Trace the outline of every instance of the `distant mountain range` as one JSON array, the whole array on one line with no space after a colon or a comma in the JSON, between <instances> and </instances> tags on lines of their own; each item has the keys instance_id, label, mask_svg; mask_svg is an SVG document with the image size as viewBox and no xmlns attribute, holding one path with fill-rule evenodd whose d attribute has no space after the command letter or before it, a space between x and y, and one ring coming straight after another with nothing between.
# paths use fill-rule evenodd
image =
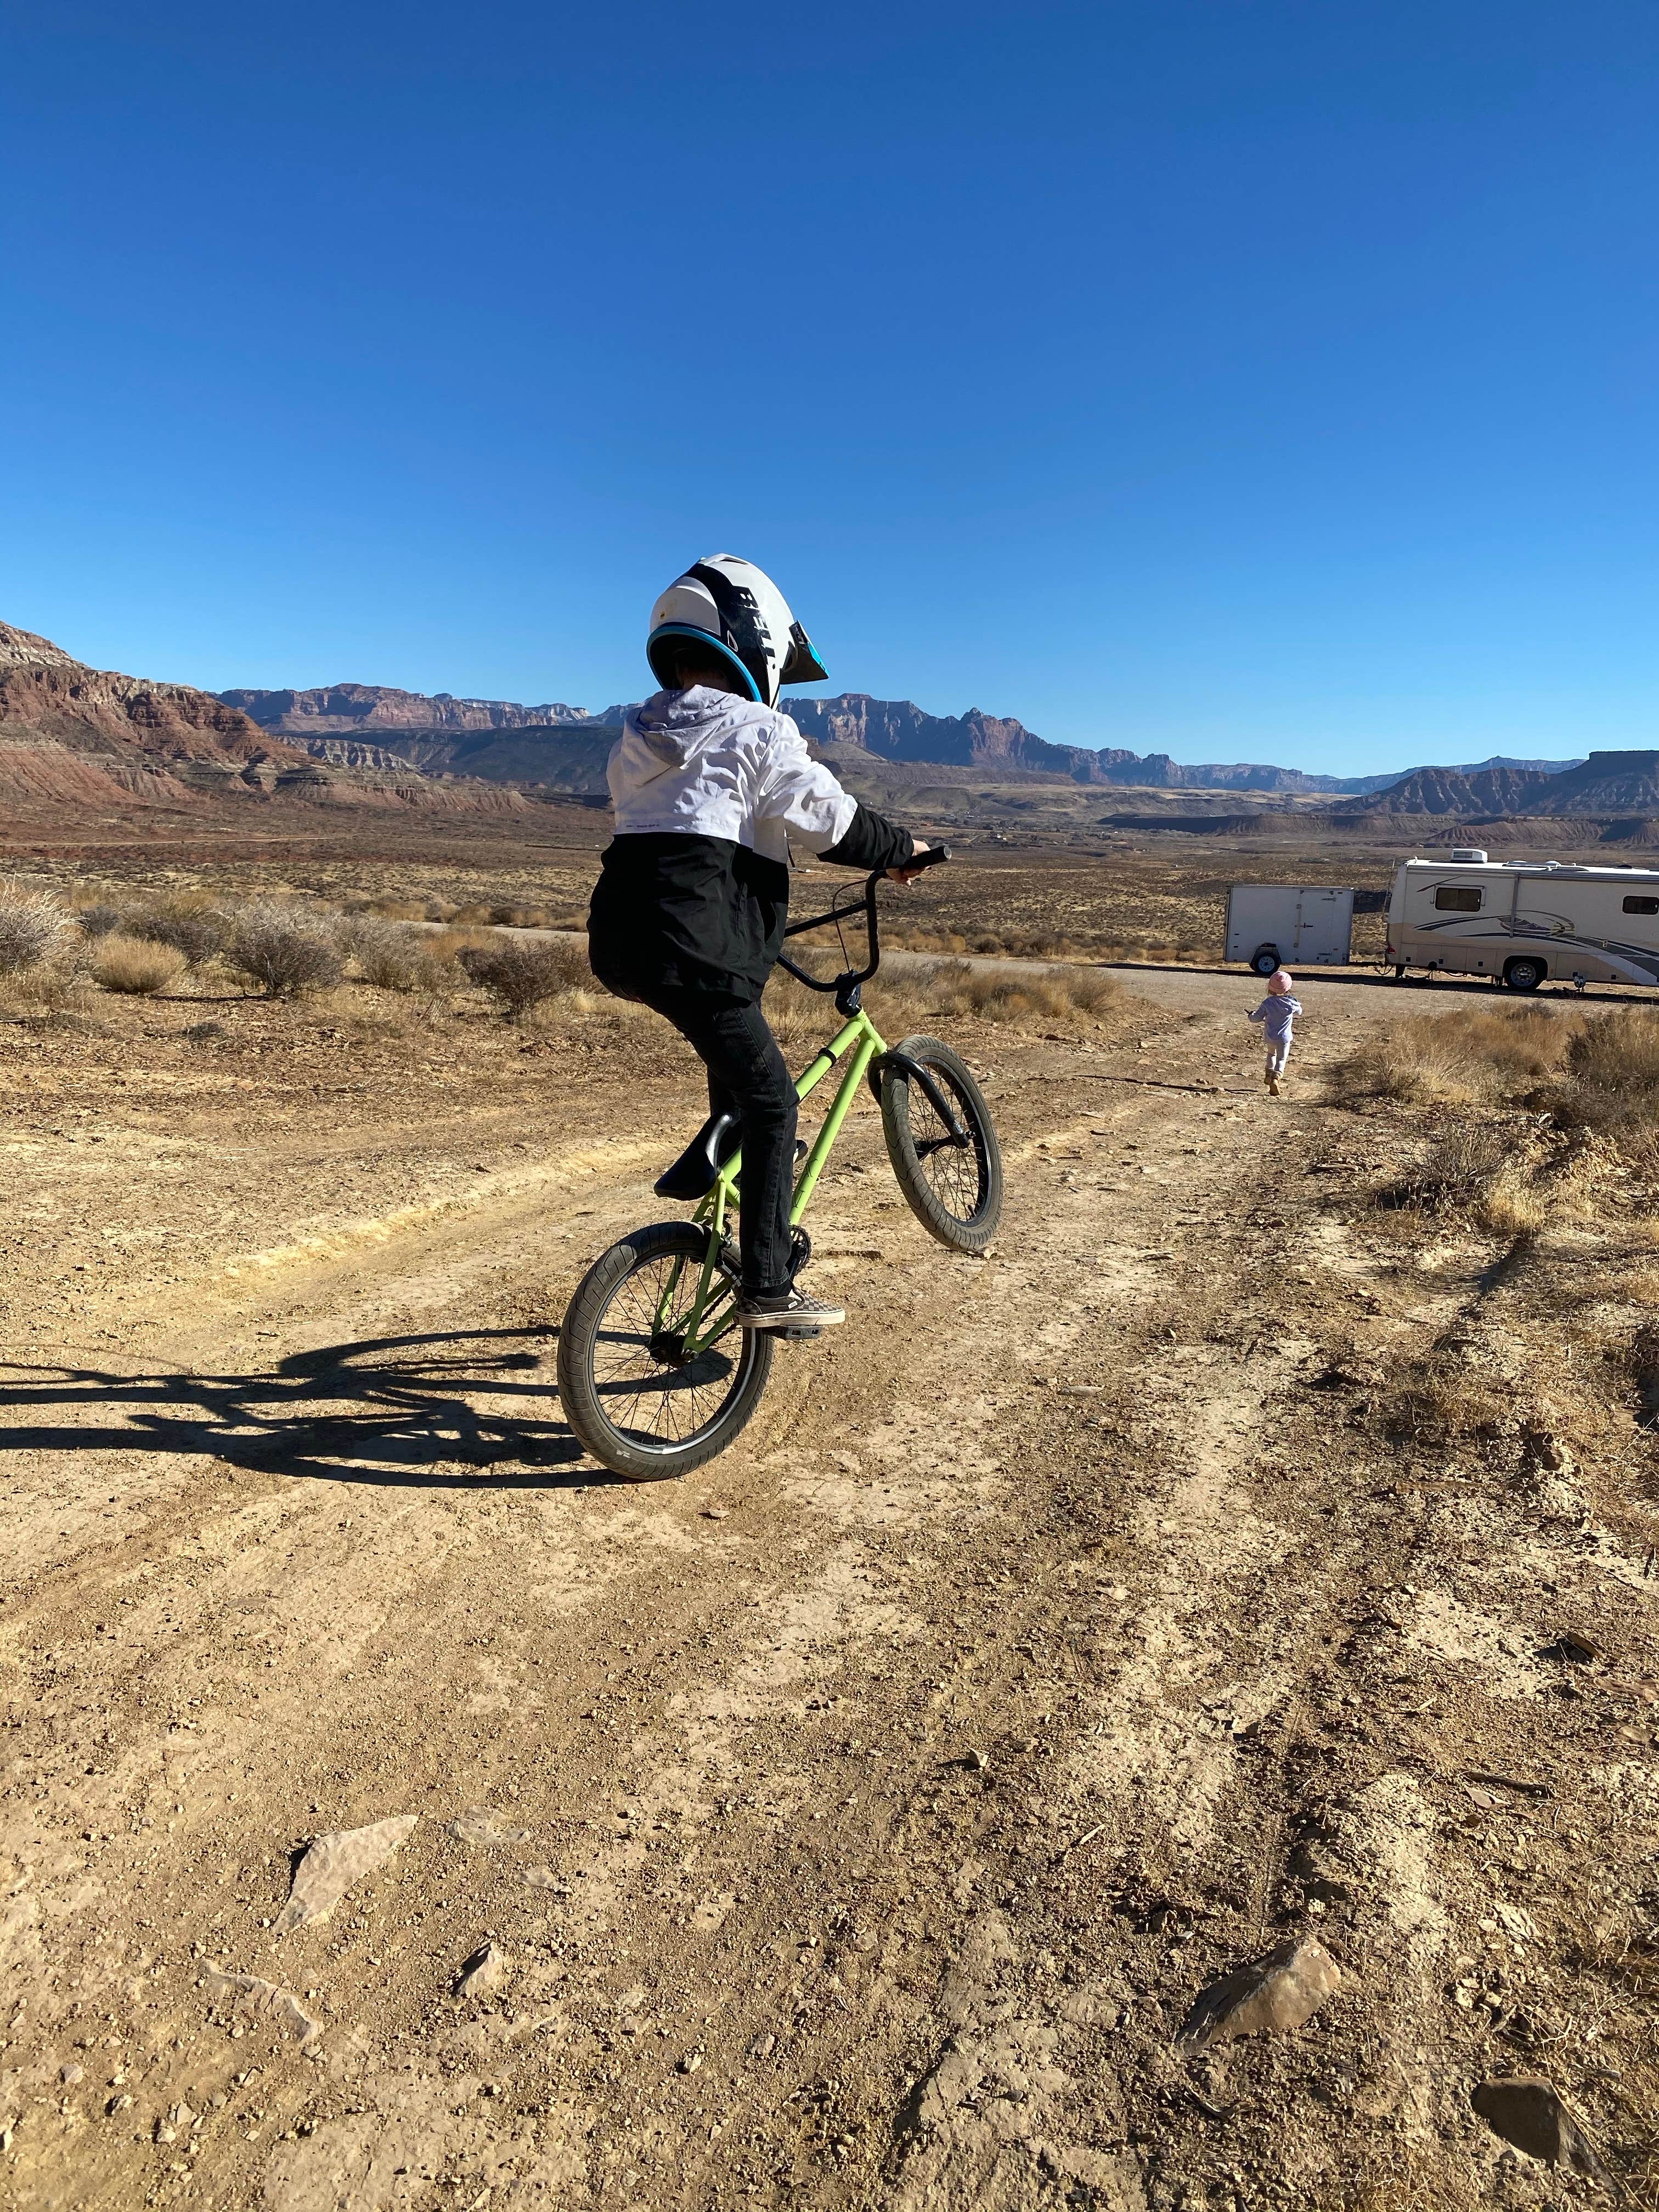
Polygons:
<instances>
[{"instance_id":1,"label":"distant mountain range","mask_svg":"<svg viewBox=\"0 0 1659 2212\"><path fill-rule=\"evenodd\" d=\"M536 797L603 793L606 759L625 710L618 704L595 714L556 702L538 706L346 683L308 690L207 691L88 667L42 636L0 623L0 800L16 817L129 817L134 806L193 809L216 801L294 800L324 805L496 813L524 809ZM1006 807L1030 807L1018 787L1055 783L1330 799L1333 821L1434 817L1449 824L1540 816L1603 817L1607 836L1646 833L1659 821L1659 751L1596 752L1578 762L1498 757L1457 767L1421 767L1400 775L1340 779L1261 764L1176 764L1167 754L1050 744L1011 717L931 715L912 702L852 694L787 702L802 732L848 776L909 784L933 773L951 786L1001 785Z\"/></svg>"},{"instance_id":2,"label":"distant mountain range","mask_svg":"<svg viewBox=\"0 0 1659 2212\"><path fill-rule=\"evenodd\" d=\"M448 812L507 813L529 805L521 793L490 782L433 781L404 763L326 763L306 749L267 732L234 705L195 687L138 678L82 665L46 638L0 622L0 800L16 818L129 814L133 806L196 810L216 801L293 800L326 805L402 808L420 804Z\"/></svg>"},{"instance_id":3,"label":"distant mountain range","mask_svg":"<svg viewBox=\"0 0 1659 2212\"><path fill-rule=\"evenodd\" d=\"M1659 750L1593 751L1585 760L1553 771L1496 764L1475 770L1422 769L1375 795L1341 802L1331 811L1336 817L1438 814L1474 822L1498 817L1530 815L1659 817Z\"/></svg>"},{"instance_id":4,"label":"distant mountain range","mask_svg":"<svg viewBox=\"0 0 1659 2212\"><path fill-rule=\"evenodd\" d=\"M580 709L559 703L530 706L501 701L460 698L446 693L427 696L383 686L343 683L307 690L232 690L216 695L270 732L305 738L315 735L437 730L480 732L507 728L583 726L599 720Z\"/></svg>"},{"instance_id":5,"label":"distant mountain range","mask_svg":"<svg viewBox=\"0 0 1659 2212\"><path fill-rule=\"evenodd\" d=\"M1177 764L1167 754L1063 745L1043 740L1017 720L972 710L960 717L932 715L914 703L851 692L830 698L789 698L787 708L811 743L824 747L851 746L887 761L1062 776L1084 784L1361 799L1425 778L1467 779L1513 773L1549 777L1577 763L1498 757L1460 767L1340 779L1261 763ZM323 758L337 757L331 739L385 734L396 755L429 775L459 774L561 790L602 789L605 757L625 709L616 704L596 714L559 703L526 708L513 702L412 693L388 687L343 683L305 690L234 690L217 695L268 731L298 739ZM1391 811L1462 811L1423 800L1413 798Z\"/></svg>"}]
</instances>

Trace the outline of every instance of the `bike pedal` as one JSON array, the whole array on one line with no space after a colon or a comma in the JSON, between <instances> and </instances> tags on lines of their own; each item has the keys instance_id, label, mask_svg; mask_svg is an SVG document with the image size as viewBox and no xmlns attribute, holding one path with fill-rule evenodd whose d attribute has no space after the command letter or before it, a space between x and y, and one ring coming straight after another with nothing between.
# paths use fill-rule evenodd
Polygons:
<instances>
[{"instance_id":1,"label":"bike pedal","mask_svg":"<svg viewBox=\"0 0 1659 2212\"><path fill-rule=\"evenodd\" d=\"M783 1340L788 1342L804 1342L816 1340L823 1333L818 1326L799 1326L777 1330L772 1333Z\"/></svg>"}]
</instances>

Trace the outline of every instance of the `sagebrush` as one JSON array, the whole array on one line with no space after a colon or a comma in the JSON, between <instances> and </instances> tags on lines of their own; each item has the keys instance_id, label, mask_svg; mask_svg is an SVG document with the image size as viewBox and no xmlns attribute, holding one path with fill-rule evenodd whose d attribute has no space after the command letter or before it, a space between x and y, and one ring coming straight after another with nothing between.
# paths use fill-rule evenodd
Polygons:
<instances>
[{"instance_id":1,"label":"sagebrush","mask_svg":"<svg viewBox=\"0 0 1659 2212\"><path fill-rule=\"evenodd\" d=\"M71 919L58 900L47 893L9 884L0 886L0 975L19 975L44 963L60 948L71 927Z\"/></svg>"},{"instance_id":2,"label":"sagebrush","mask_svg":"<svg viewBox=\"0 0 1659 2212\"><path fill-rule=\"evenodd\" d=\"M471 981L490 995L507 1018L516 1019L562 993L592 988L594 981L584 947L561 940L508 939L484 945L463 947L458 954L459 963Z\"/></svg>"},{"instance_id":3,"label":"sagebrush","mask_svg":"<svg viewBox=\"0 0 1659 2212\"><path fill-rule=\"evenodd\" d=\"M343 963L333 925L325 918L272 902L256 902L233 917L225 938L222 957L232 970L273 997L294 996L303 991L329 988L342 978Z\"/></svg>"}]
</instances>

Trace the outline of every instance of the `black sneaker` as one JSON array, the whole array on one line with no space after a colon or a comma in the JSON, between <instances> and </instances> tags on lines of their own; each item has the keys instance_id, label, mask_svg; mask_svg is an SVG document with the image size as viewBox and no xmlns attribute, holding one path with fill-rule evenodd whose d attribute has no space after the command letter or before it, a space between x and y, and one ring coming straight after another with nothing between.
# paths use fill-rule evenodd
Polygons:
<instances>
[{"instance_id":1,"label":"black sneaker","mask_svg":"<svg viewBox=\"0 0 1659 2212\"><path fill-rule=\"evenodd\" d=\"M786 1292L766 1296L744 1293L738 1302L736 1316L742 1328L806 1332L844 1322L845 1310L815 1298L795 1285Z\"/></svg>"}]
</instances>

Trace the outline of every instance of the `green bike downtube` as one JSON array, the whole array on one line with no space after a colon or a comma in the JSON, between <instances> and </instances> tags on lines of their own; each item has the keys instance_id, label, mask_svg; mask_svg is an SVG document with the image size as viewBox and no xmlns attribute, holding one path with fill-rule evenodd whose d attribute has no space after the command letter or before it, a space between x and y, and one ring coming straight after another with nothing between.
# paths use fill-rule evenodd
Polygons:
<instances>
[{"instance_id":1,"label":"green bike downtube","mask_svg":"<svg viewBox=\"0 0 1659 2212\"><path fill-rule=\"evenodd\" d=\"M790 1217L792 1226L800 1222L823 1166L874 1055L884 1047L866 1017L859 1016L835 1042L840 1048L857 1032L860 1042L836 1097L824 1119L797 1184Z\"/></svg>"}]
</instances>

